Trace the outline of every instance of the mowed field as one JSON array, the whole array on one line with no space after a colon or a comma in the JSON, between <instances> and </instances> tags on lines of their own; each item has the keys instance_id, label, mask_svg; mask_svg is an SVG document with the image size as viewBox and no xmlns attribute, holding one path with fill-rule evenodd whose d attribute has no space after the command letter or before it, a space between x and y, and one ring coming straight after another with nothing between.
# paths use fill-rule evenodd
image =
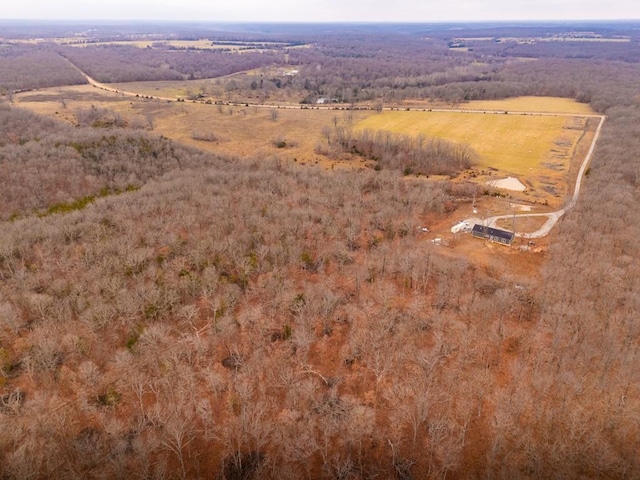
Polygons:
<instances>
[{"instance_id":1,"label":"mowed field","mask_svg":"<svg viewBox=\"0 0 640 480\"><path fill-rule=\"evenodd\" d=\"M577 130L566 130L574 121L573 117L516 115L451 112L418 112L386 111L380 114L371 116L355 125L359 129L386 130L416 136L434 137L470 145L480 156L479 167L490 167L516 175L527 175L534 169L539 167L541 162L549 161L555 142L577 140L581 133Z\"/></svg>"},{"instance_id":2,"label":"mowed field","mask_svg":"<svg viewBox=\"0 0 640 480\"><path fill-rule=\"evenodd\" d=\"M525 195L537 202L556 204L574 180L569 177L578 142L590 141L591 135L584 135L587 128L587 117L570 112L571 108L580 109L579 104L563 107L564 101L555 104L551 101L546 101L546 108L563 111L561 115L548 114L544 115L489 113L489 110L500 110L500 106L509 103L523 107L527 105L528 99L514 99L514 102L484 102L488 112L436 111L427 112L409 111L386 111L376 115L371 115L354 126L359 129L386 130L413 136L435 137L469 145L479 154L477 169L489 171L489 175L476 177L479 182L509 176L516 176L528 189Z\"/></svg>"},{"instance_id":3,"label":"mowed field","mask_svg":"<svg viewBox=\"0 0 640 480\"><path fill-rule=\"evenodd\" d=\"M590 115L595 113L588 104L580 103L571 99L552 97L543 97L525 96L505 99L501 100L479 101L473 101L463 104L463 108L473 110L530 112Z\"/></svg>"}]
</instances>

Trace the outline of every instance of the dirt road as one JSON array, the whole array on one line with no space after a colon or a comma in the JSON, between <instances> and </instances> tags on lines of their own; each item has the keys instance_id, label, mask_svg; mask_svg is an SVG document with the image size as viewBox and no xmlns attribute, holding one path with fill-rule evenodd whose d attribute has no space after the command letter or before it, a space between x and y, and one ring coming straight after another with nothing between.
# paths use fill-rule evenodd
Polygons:
<instances>
[{"instance_id":1,"label":"dirt road","mask_svg":"<svg viewBox=\"0 0 640 480\"><path fill-rule=\"evenodd\" d=\"M540 238L548 235L561 217L568 211L574 207L578 199L582 183L583 178L595 150L595 147L600 135L605 118L605 116L597 115L600 121L589 150L586 155L582 163L578 173L573 193L565 207L559 210L547 213L542 213L522 214L517 216L517 218L531 217L547 217L547 220L541 228L531 233L516 232L516 236L530 238ZM514 215L508 214L490 217L485 220L486 224L492 227L496 227L499 220L512 219Z\"/></svg>"}]
</instances>

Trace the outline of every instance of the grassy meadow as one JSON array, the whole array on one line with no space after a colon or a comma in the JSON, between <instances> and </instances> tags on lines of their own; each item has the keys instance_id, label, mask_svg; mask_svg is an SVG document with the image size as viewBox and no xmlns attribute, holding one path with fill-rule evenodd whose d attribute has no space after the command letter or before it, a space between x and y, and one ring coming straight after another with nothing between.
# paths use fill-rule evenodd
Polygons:
<instances>
[{"instance_id":1,"label":"grassy meadow","mask_svg":"<svg viewBox=\"0 0 640 480\"><path fill-rule=\"evenodd\" d=\"M204 92L209 92L218 88L220 84L220 80L212 79L203 79L199 80L184 80L180 81L172 80L167 81L137 82L117 83L109 84L110 87L123 91L140 93L139 95L169 98L184 98ZM222 92L221 86L219 91Z\"/></svg>"},{"instance_id":2,"label":"grassy meadow","mask_svg":"<svg viewBox=\"0 0 640 480\"><path fill-rule=\"evenodd\" d=\"M462 105L466 108L474 110L500 110L525 112L554 113L588 115L595 113L588 104L580 103L568 98L527 96L498 100L472 101Z\"/></svg>"},{"instance_id":3,"label":"grassy meadow","mask_svg":"<svg viewBox=\"0 0 640 480\"><path fill-rule=\"evenodd\" d=\"M322 129L331 128L335 123L344 125L349 122L346 113L327 110L286 109L179 103L163 105L156 118L155 130L181 142L212 151L223 152L236 155L254 157L276 155L302 162L325 164L329 161L315 152L316 145L323 141ZM353 122L371 114L368 112L353 112ZM213 141L194 140L194 132L196 137L212 136Z\"/></svg>"},{"instance_id":4,"label":"grassy meadow","mask_svg":"<svg viewBox=\"0 0 640 480\"><path fill-rule=\"evenodd\" d=\"M377 115L371 116L355 125L360 129L387 130L404 134L434 137L470 145L480 155L479 166L493 168L515 175L529 175L543 163L551 160L554 143L558 141L576 141L580 134L579 130L564 131L572 123L572 118L562 117L468 113L454 112L417 112L387 111Z\"/></svg>"},{"instance_id":5,"label":"grassy meadow","mask_svg":"<svg viewBox=\"0 0 640 480\"><path fill-rule=\"evenodd\" d=\"M52 116L75 124L75 112L96 106L109 109L131 122L141 125L151 124L154 132L195 147L212 152L246 157L277 156L302 163L318 164L326 167L346 165L359 166L361 162L342 164L315 153L315 146L324 140L322 131L337 125L344 126L354 124L372 114L368 111L356 111L310 110L298 108L245 107L186 102L170 102L137 98L120 95L86 85L82 86L58 88L26 93L18 98L18 105L40 114ZM138 91L131 87L130 91Z\"/></svg>"}]
</instances>

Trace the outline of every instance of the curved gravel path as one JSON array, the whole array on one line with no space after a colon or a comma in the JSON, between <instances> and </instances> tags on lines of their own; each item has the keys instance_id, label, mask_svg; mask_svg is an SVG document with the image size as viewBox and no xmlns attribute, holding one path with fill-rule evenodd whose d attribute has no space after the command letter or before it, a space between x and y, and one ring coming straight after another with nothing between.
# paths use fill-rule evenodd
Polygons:
<instances>
[{"instance_id":1,"label":"curved gravel path","mask_svg":"<svg viewBox=\"0 0 640 480\"><path fill-rule=\"evenodd\" d=\"M596 143L599 138L605 118L605 116L597 116L600 120L590 148L582 163L577 176L573 194L565 207L556 211L545 213L539 213L523 214L517 215L517 218L532 217L547 217L547 220L541 228L533 232L528 233L522 232L516 232L516 236L530 238L540 238L548 235L561 217L568 211L574 207L578 199L584 175L595 150ZM508 214L489 217L485 220L488 226L496 227L499 220L512 219L514 215Z\"/></svg>"}]
</instances>

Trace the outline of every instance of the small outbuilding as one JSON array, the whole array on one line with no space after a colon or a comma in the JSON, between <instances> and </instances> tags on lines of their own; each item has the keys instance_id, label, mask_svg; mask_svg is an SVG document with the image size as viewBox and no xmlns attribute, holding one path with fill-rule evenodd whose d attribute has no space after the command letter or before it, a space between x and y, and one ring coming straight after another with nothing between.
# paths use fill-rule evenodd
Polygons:
<instances>
[{"instance_id":1,"label":"small outbuilding","mask_svg":"<svg viewBox=\"0 0 640 480\"><path fill-rule=\"evenodd\" d=\"M498 243L505 245L511 245L515 238L514 232L499 229L485 226L480 224L475 224L472 229L472 234L474 237L483 239Z\"/></svg>"}]
</instances>

